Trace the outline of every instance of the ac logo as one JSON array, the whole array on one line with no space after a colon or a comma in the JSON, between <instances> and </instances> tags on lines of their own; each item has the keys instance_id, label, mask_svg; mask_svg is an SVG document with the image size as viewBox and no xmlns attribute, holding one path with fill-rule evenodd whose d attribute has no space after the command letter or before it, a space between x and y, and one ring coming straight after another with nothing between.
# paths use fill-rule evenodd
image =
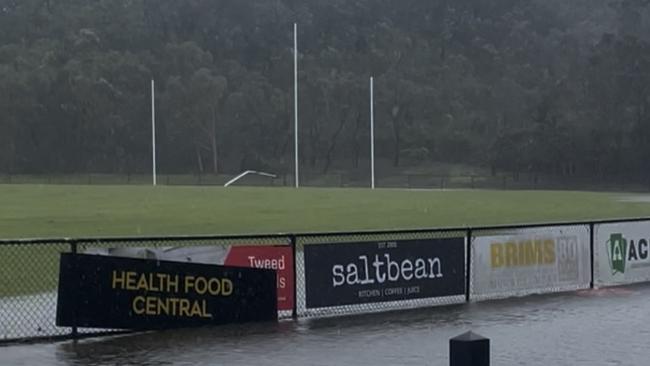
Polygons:
<instances>
[{"instance_id":1,"label":"ac logo","mask_svg":"<svg viewBox=\"0 0 650 366\"><path fill-rule=\"evenodd\" d=\"M615 234L611 234L610 239L606 243L607 247L607 251L609 259L610 267L612 271L612 275L619 273L624 274L626 265L627 241L620 232Z\"/></svg>"},{"instance_id":2,"label":"ac logo","mask_svg":"<svg viewBox=\"0 0 650 366\"><path fill-rule=\"evenodd\" d=\"M612 275L620 274L624 274L632 269L650 266L650 243L648 239L644 238L638 238L629 236L625 237L620 233L613 233L607 241L606 246L610 267L612 271Z\"/></svg>"}]
</instances>

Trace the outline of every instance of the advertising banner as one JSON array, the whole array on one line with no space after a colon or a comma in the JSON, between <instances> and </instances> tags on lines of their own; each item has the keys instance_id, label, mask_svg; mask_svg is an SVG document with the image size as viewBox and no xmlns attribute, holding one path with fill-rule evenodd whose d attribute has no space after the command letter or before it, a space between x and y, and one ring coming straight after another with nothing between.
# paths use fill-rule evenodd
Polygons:
<instances>
[{"instance_id":1,"label":"advertising banner","mask_svg":"<svg viewBox=\"0 0 650 366\"><path fill-rule=\"evenodd\" d=\"M590 280L590 248L588 230L584 227L575 227L571 228L557 227L558 228L524 229L516 230L507 235L485 236L478 236L472 239L472 295L521 295L530 293L565 290L588 287Z\"/></svg>"},{"instance_id":2,"label":"advertising banner","mask_svg":"<svg viewBox=\"0 0 650 366\"><path fill-rule=\"evenodd\" d=\"M277 282L278 310L293 310L294 302L294 285L293 256L291 247L287 246L231 246L229 251L223 264L231 266L272 269L276 270L277 274Z\"/></svg>"},{"instance_id":3,"label":"advertising banner","mask_svg":"<svg viewBox=\"0 0 650 366\"><path fill-rule=\"evenodd\" d=\"M372 242L304 245L306 308L315 308L345 305L461 295L465 293L465 238L434 239Z\"/></svg>"},{"instance_id":4,"label":"advertising banner","mask_svg":"<svg viewBox=\"0 0 650 366\"><path fill-rule=\"evenodd\" d=\"M243 267L273 269L277 271L278 310L293 311L294 301L294 295L293 288L294 284L293 261L292 248L286 245L267 246L239 245L212 245L208 246L169 247L157 248L135 248L131 247L104 249L90 249L88 253L136 258L144 258L170 261L212 264Z\"/></svg>"},{"instance_id":5,"label":"advertising banner","mask_svg":"<svg viewBox=\"0 0 650 366\"><path fill-rule=\"evenodd\" d=\"M650 281L650 258L649 254L650 232L650 221L639 222L604 224L595 225L594 232L594 249L595 285L607 285L626 284Z\"/></svg>"},{"instance_id":6,"label":"advertising banner","mask_svg":"<svg viewBox=\"0 0 650 366\"><path fill-rule=\"evenodd\" d=\"M57 326L74 326L94 328L154 329L260 321L277 320L276 274L274 270L234 267L91 255L65 253L61 255L56 322Z\"/></svg>"}]
</instances>

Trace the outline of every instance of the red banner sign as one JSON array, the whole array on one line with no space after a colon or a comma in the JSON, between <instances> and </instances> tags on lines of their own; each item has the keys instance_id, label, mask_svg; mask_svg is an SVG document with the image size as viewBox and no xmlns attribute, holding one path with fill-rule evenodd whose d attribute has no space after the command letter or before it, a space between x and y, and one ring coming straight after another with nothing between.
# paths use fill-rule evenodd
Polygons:
<instances>
[{"instance_id":1,"label":"red banner sign","mask_svg":"<svg viewBox=\"0 0 650 366\"><path fill-rule=\"evenodd\" d=\"M231 246L225 261L224 265L255 268L272 269L276 270L277 274L277 282L278 310L293 310L294 302L294 292L293 259L291 247L287 246Z\"/></svg>"}]
</instances>

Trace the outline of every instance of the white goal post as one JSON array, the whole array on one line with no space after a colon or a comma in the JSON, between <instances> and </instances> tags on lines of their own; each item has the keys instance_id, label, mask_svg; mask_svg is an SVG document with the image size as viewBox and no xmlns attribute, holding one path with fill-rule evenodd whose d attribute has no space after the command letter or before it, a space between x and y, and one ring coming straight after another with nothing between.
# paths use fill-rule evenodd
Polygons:
<instances>
[{"instance_id":1,"label":"white goal post","mask_svg":"<svg viewBox=\"0 0 650 366\"><path fill-rule=\"evenodd\" d=\"M235 177L224 184L224 187L227 187L241 179L247 175L251 174L269 177L273 178L277 178L277 175L270 173L251 170L247 170L240 174Z\"/></svg>"}]
</instances>

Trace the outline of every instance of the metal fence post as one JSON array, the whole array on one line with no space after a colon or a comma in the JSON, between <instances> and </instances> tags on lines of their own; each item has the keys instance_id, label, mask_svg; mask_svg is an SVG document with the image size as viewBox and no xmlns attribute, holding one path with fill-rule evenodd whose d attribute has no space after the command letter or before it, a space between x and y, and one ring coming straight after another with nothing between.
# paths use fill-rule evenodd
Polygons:
<instances>
[{"instance_id":1,"label":"metal fence post","mask_svg":"<svg viewBox=\"0 0 650 366\"><path fill-rule=\"evenodd\" d=\"M472 229L468 227L466 235L466 279L465 290L466 302L470 302L470 296L471 274L471 258L472 253L471 249L472 237Z\"/></svg>"},{"instance_id":2,"label":"metal fence post","mask_svg":"<svg viewBox=\"0 0 650 366\"><path fill-rule=\"evenodd\" d=\"M294 320L298 318L297 309L297 304L298 300L297 293L297 280L298 282L297 273L297 238L295 234L289 234L289 238L292 250L293 262L293 269L292 267L293 275L293 302L292 317Z\"/></svg>"},{"instance_id":3,"label":"metal fence post","mask_svg":"<svg viewBox=\"0 0 650 366\"><path fill-rule=\"evenodd\" d=\"M594 233L595 225L593 222L589 224L590 238L590 288L593 289L595 280L594 267L595 254L594 251L595 246L594 239Z\"/></svg>"},{"instance_id":4,"label":"metal fence post","mask_svg":"<svg viewBox=\"0 0 650 366\"><path fill-rule=\"evenodd\" d=\"M78 338L78 328L76 324L76 316L77 312L75 308L74 324L72 327L71 332L71 336L74 340ZM71 240L70 243L70 250L72 254L77 254L78 252L78 241L76 240ZM75 262L75 268L76 266L76 260Z\"/></svg>"}]
</instances>

